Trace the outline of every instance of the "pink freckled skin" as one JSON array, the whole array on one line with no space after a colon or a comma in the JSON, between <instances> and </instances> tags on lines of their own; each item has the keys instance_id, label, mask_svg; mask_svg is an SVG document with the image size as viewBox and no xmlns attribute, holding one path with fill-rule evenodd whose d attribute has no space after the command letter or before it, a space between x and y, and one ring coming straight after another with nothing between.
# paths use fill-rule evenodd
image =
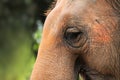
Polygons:
<instances>
[{"instance_id":1,"label":"pink freckled skin","mask_svg":"<svg viewBox=\"0 0 120 80\"><path fill-rule=\"evenodd\" d=\"M109 43L111 40L110 33L109 33L105 30L106 29L102 27L104 26L98 24L94 26L93 26L92 30L93 28L93 34L95 35L93 39L98 42L103 43Z\"/></svg>"}]
</instances>

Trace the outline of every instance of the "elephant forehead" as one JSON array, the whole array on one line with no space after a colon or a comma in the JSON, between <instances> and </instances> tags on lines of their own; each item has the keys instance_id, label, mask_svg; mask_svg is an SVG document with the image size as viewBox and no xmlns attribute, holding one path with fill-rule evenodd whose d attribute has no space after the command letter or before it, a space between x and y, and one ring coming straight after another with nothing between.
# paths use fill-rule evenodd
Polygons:
<instances>
[{"instance_id":1,"label":"elephant forehead","mask_svg":"<svg viewBox=\"0 0 120 80\"><path fill-rule=\"evenodd\" d=\"M91 0L93 1L87 0L65 0L67 1L62 0L58 0L55 8L51 11L46 20L46 22L44 32L46 36L49 36L49 38L54 39L50 36L54 36L52 37L59 36L56 34L59 34L61 29L62 28L67 27L63 25L66 25L71 22L73 21L74 22L70 24L74 24L75 21L77 21L77 24L75 23L75 27L78 24L79 25L81 23L87 25L92 24L91 30L92 28L92 32L93 34L91 35L94 35L93 38L94 41L103 42L109 42L111 41L111 37L112 31L107 29L107 24L110 24L111 22L115 23L115 21L111 20L110 23L106 21L106 18L109 18L110 19L112 15L113 11L109 5L107 4L106 0ZM104 25L100 24L102 25L97 24L93 24L95 22L96 18L98 18L104 22ZM114 26L116 25L111 25ZM50 40L52 41L54 40Z\"/></svg>"}]
</instances>

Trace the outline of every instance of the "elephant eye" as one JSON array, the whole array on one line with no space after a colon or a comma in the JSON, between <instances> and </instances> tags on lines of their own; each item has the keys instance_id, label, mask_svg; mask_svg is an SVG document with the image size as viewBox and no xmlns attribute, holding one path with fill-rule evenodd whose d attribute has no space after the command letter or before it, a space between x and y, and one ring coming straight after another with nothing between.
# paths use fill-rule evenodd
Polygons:
<instances>
[{"instance_id":1,"label":"elephant eye","mask_svg":"<svg viewBox=\"0 0 120 80\"><path fill-rule=\"evenodd\" d=\"M81 45L79 43L81 39L83 34L78 28L74 27L70 27L66 29L64 36L65 41L71 46L74 47L79 47Z\"/></svg>"}]
</instances>

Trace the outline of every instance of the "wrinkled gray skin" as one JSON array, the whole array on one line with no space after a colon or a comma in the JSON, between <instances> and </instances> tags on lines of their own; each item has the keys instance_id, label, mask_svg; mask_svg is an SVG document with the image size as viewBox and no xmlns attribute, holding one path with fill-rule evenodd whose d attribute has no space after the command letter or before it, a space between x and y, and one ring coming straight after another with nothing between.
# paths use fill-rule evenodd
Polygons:
<instances>
[{"instance_id":1,"label":"wrinkled gray skin","mask_svg":"<svg viewBox=\"0 0 120 80\"><path fill-rule=\"evenodd\" d=\"M57 0L55 6L48 15L44 25L42 39L38 53L37 59L31 76L31 80L77 80L79 73L84 79L85 80L120 80L120 22L120 0Z\"/></svg>"}]
</instances>

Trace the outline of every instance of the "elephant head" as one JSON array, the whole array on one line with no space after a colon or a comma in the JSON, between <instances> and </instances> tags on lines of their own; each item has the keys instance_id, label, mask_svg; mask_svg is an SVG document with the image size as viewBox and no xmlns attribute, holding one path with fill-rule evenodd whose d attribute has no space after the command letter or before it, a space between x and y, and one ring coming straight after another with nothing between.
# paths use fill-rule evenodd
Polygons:
<instances>
[{"instance_id":1,"label":"elephant head","mask_svg":"<svg viewBox=\"0 0 120 80\"><path fill-rule=\"evenodd\" d=\"M42 36L42 40L40 45L36 62L31 76L31 80L77 80L79 76L80 75L83 79L84 80L120 80L120 0L56 0L53 8L50 10L45 22Z\"/></svg>"}]
</instances>

